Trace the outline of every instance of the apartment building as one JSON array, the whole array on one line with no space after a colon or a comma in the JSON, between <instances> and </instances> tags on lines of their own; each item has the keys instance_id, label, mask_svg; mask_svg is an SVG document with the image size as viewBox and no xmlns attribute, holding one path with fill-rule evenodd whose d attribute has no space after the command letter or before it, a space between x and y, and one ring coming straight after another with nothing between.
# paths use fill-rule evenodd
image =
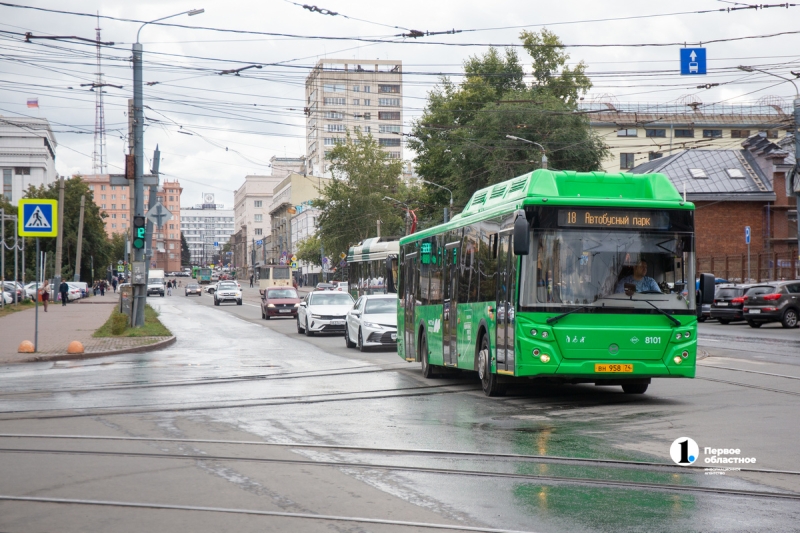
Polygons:
<instances>
[{"instance_id":1,"label":"apartment building","mask_svg":"<svg viewBox=\"0 0 800 533\"><path fill-rule=\"evenodd\" d=\"M0 176L2 176L2 196L15 205L29 186L46 186L52 184L57 178L55 162L57 142L48 121L41 118L13 117L0 116Z\"/></svg>"},{"instance_id":2,"label":"apartment building","mask_svg":"<svg viewBox=\"0 0 800 533\"><path fill-rule=\"evenodd\" d=\"M774 99L769 99L753 105L733 104L714 104L706 105L698 102L658 104L605 102L586 102L579 104L580 110L587 113L591 127L603 140L610 149L610 155L603 163L603 170L607 172L625 172L643 163L689 149L738 149L741 142L750 137L761 132L771 141L784 137L793 120L791 106Z\"/></svg>"},{"instance_id":3,"label":"apartment building","mask_svg":"<svg viewBox=\"0 0 800 533\"><path fill-rule=\"evenodd\" d=\"M306 131L307 137L306 160L306 173L313 175L325 175L328 170L325 163L325 156L337 144L344 142L347 132L361 131L374 137L392 159L402 159L403 94L402 62L398 60L367 60L325 59L319 61L306 79Z\"/></svg>"},{"instance_id":4,"label":"apartment building","mask_svg":"<svg viewBox=\"0 0 800 533\"><path fill-rule=\"evenodd\" d=\"M216 204L214 194L204 193L202 203L189 208L181 209L181 229L190 251L192 265L203 265L215 262L215 257L220 253L221 249L231 238L234 232L234 209L225 209L223 204Z\"/></svg>"},{"instance_id":5,"label":"apartment building","mask_svg":"<svg viewBox=\"0 0 800 533\"><path fill-rule=\"evenodd\" d=\"M130 227L131 207L131 198L128 186L116 186L110 184L111 176L107 174L100 175L86 175L81 177L93 194L92 197L95 204L107 215L104 219L106 233L110 238L113 234L127 232Z\"/></svg>"},{"instance_id":6,"label":"apartment building","mask_svg":"<svg viewBox=\"0 0 800 533\"><path fill-rule=\"evenodd\" d=\"M292 240L292 218L312 200L319 197L319 192L325 188L331 179L319 176L306 176L292 172L275 187L273 198L268 210L270 218L271 236L271 248L267 250L267 262L288 264L293 252L296 248L296 242Z\"/></svg>"},{"instance_id":7,"label":"apartment building","mask_svg":"<svg viewBox=\"0 0 800 533\"><path fill-rule=\"evenodd\" d=\"M272 201L274 187L283 180L286 174L273 176L257 175L247 175L242 185L234 191L234 241L233 245L234 259L234 265L241 270L250 265L252 257L250 252L256 241L261 240L271 233L270 219L268 209ZM243 274L246 269L241 271L239 275Z\"/></svg>"}]
</instances>

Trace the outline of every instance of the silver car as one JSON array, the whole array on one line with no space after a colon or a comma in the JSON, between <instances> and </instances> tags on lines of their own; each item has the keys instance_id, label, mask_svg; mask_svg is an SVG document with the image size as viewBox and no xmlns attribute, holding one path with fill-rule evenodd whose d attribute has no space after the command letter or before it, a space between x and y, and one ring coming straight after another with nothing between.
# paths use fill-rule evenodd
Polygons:
<instances>
[{"instance_id":1,"label":"silver car","mask_svg":"<svg viewBox=\"0 0 800 533\"><path fill-rule=\"evenodd\" d=\"M235 282L231 281L224 281L217 284L216 290L213 294L214 298L214 305L218 306L225 301L235 301L237 305L243 305L242 297L242 293Z\"/></svg>"},{"instance_id":2,"label":"silver car","mask_svg":"<svg viewBox=\"0 0 800 533\"><path fill-rule=\"evenodd\" d=\"M362 296L348 312L346 317L345 342L348 348L358 347L363 353L368 347L390 346L394 347L397 343L397 310L398 300L397 295L370 295Z\"/></svg>"},{"instance_id":3,"label":"silver car","mask_svg":"<svg viewBox=\"0 0 800 533\"><path fill-rule=\"evenodd\" d=\"M345 315L353 305L353 300L349 293L329 291L315 291L308 294L300 303L297 315L297 333L304 333L309 337L318 332L342 334L345 329Z\"/></svg>"}]
</instances>

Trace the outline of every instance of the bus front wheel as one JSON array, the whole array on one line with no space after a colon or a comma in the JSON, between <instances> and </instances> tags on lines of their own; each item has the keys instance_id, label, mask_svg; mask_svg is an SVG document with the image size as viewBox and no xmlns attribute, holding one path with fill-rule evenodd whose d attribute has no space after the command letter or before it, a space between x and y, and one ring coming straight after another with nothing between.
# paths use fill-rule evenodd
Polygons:
<instances>
[{"instance_id":1,"label":"bus front wheel","mask_svg":"<svg viewBox=\"0 0 800 533\"><path fill-rule=\"evenodd\" d=\"M504 387L500 385L498 375L491 373L491 361L488 334L482 336L481 345L478 355L478 370L483 390L486 396L492 397L505 395L505 391Z\"/></svg>"},{"instance_id":2,"label":"bus front wheel","mask_svg":"<svg viewBox=\"0 0 800 533\"><path fill-rule=\"evenodd\" d=\"M644 394L648 388L648 383L632 383L630 384L626 384L622 385L623 392L626 394Z\"/></svg>"},{"instance_id":3,"label":"bus front wheel","mask_svg":"<svg viewBox=\"0 0 800 533\"><path fill-rule=\"evenodd\" d=\"M419 349L421 364L421 368L423 377L427 379L432 379L436 377L433 367L429 363L428 359L429 355L428 353L427 338L424 332L420 339Z\"/></svg>"}]
</instances>

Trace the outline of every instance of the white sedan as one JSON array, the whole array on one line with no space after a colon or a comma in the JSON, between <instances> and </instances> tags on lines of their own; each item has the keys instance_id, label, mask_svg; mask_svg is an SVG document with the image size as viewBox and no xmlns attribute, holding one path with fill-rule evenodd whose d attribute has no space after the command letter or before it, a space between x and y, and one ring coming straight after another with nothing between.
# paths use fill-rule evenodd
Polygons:
<instances>
[{"instance_id":1,"label":"white sedan","mask_svg":"<svg viewBox=\"0 0 800 533\"><path fill-rule=\"evenodd\" d=\"M310 292L301 302L297 315L297 332L311 336L318 332L341 334L345 329L345 314L353 307L353 298L348 294L343 292L319 291Z\"/></svg>"},{"instance_id":2,"label":"white sedan","mask_svg":"<svg viewBox=\"0 0 800 533\"><path fill-rule=\"evenodd\" d=\"M397 306L398 300L396 295L367 295L360 298L346 316L345 343L348 348L358 347L361 352L369 347L386 346L397 346Z\"/></svg>"}]
</instances>

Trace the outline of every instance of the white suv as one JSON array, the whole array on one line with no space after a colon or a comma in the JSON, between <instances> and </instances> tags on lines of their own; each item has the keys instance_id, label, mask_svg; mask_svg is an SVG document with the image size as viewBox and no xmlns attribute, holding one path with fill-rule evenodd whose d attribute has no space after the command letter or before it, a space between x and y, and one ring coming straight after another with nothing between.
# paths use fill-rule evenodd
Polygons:
<instances>
[{"instance_id":1,"label":"white suv","mask_svg":"<svg viewBox=\"0 0 800 533\"><path fill-rule=\"evenodd\" d=\"M242 292L234 281L222 281L217 284L216 289L213 294L214 300L214 305L218 306L225 301L235 301L237 305L242 305Z\"/></svg>"}]
</instances>

